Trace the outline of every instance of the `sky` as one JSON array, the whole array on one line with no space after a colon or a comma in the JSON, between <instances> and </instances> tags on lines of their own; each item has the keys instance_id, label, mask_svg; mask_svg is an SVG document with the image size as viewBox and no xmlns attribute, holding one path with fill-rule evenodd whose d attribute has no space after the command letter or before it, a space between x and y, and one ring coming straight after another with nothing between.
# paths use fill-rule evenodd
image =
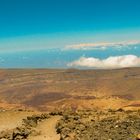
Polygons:
<instances>
[{"instance_id":1,"label":"sky","mask_svg":"<svg viewBox=\"0 0 140 140\"><path fill-rule=\"evenodd\" d=\"M0 0L0 68L74 68L111 68L134 67L140 66L140 17L139 19L140 11L140 0Z\"/></svg>"}]
</instances>

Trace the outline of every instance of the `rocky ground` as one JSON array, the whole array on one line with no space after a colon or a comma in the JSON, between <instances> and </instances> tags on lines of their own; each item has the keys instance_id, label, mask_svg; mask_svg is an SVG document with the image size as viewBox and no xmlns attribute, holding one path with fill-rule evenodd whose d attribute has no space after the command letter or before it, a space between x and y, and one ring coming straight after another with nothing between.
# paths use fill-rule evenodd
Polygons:
<instances>
[{"instance_id":1,"label":"rocky ground","mask_svg":"<svg viewBox=\"0 0 140 140\"><path fill-rule=\"evenodd\" d=\"M0 139L3 140L71 140L140 140L140 91L140 68L124 68L126 69L106 70L83 70L67 69L69 70L61 69L57 70L47 69L29 70L25 69L19 70L14 69L8 70L0 70Z\"/></svg>"},{"instance_id":2,"label":"rocky ground","mask_svg":"<svg viewBox=\"0 0 140 140\"><path fill-rule=\"evenodd\" d=\"M115 110L108 109L110 110L73 110L69 109L62 112L60 111L56 111L49 113L31 113L34 115L26 116L28 117L22 119L22 123L14 128L12 128L6 129L0 132L0 139L3 140L140 140L140 110L125 110L121 109ZM21 112L23 111L18 111Z\"/></svg>"},{"instance_id":3,"label":"rocky ground","mask_svg":"<svg viewBox=\"0 0 140 140\"><path fill-rule=\"evenodd\" d=\"M46 119L49 119L50 117L50 115L46 113L42 114L38 114L37 116L34 112L34 115L30 116L28 116L24 119L20 119L22 120L22 123L21 124L16 126L16 127L12 129L10 128L4 129L4 130L0 132L0 139L3 140L19 140L24 139L24 140L28 139L29 136L35 136L40 135L40 131L37 131L36 128L40 122ZM10 116L9 119L10 121Z\"/></svg>"},{"instance_id":4,"label":"rocky ground","mask_svg":"<svg viewBox=\"0 0 140 140\"><path fill-rule=\"evenodd\" d=\"M66 112L64 113L62 118L56 126L57 131L61 136L61 140L139 140L140 138L139 136L140 132L140 111L125 111L121 109L117 110L109 110L103 111L91 110L72 112Z\"/></svg>"}]
</instances>

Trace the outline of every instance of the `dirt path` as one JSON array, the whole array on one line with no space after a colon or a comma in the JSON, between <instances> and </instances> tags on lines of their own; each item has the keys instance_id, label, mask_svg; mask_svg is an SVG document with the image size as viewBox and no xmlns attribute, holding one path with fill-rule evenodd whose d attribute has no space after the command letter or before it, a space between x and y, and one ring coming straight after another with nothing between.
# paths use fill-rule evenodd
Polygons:
<instances>
[{"instance_id":1,"label":"dirt path","mask_svg":"<svg viewBox=\"0 0 140 140\"><path fill-rule=\"evenodd\" d=\"M43 121L37 126L36 130L42 134L35 136L31 136L27 139L30 140L60 140L60 135L56 133L56 131L55 127L58 120L60 120L61 117L59 116L54 116L49 119Z\"/></svg>"},{"instance_id":2,"label":"dirt path","mask_svg":"<svg viewBox=\"0 0 140 140\"><path fill-rule=\"evenodd\" d=\"M24 111L2 111L4 112L0 112L0 132L8 129L13 129L17 127L22 125L22 119L24 119L28 116L30 116L36 113Z\"/></svg>"}]
</instances>

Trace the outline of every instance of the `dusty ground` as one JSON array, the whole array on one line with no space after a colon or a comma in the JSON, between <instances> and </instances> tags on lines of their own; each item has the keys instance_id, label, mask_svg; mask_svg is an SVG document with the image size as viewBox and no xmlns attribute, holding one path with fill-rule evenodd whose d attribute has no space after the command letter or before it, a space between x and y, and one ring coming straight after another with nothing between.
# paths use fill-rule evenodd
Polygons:
<instances>
[{"instance_id":1,"label":"dusty ground","mask_svg":"<svg viewBox=\"0 0 140 140\"><path fill-rule=\"evenodd\" d=\"M140 110L126 110L126 111L122 109L116 110L96 110L92 109L94 110L66 110L62 112L42 113L44 114L40 113L39 114L34 112L34 115L30 114L25 115L25 111L20 114L18 111L17 113L10 111L9 114L13 115L14 119L15 118L13 122L10 122L10 118L13 118L10 116L2 120L3 121L7 121L7 125L4 126L6 126L0 133L0 139L3 140L23 140L21 139L28 140L135 140L139 138L140 130ZM26 117L25 118L26 115L30 115ZM20 119L23 118L25 119ZM9 122L9 127L8 125Z\"/></svg>"},{"instance_id":2,"label":"dusty ground","mask_svg":"<svg viewBox=\"0 0 140 140\"><path fill-rule=\"evenodd\" d=\"M57 131L61 136L61 140L135 140L139 140L140 138L140 137L137 136L140 134L140 111L125 111L121 109L119 110L103 110L105 111L92 110L72 112L65 112L62 118L57 125Z\"/></svg>"},{"instance_id":3,"label":"dusty ground","mask_svg":"<svg viewBox=\"0 0 140 140\"><path fill-rule=\"evenodd\" d=\"M0 114L0 131L6 130L8 129L12 129L21 125L22 123L22 119L27 118L25 117L30 116L34 114L34 112L26 111L12 111L14 110L9 111L8 109L8 111L4 110L6 111L1 111Z\"/></svg>"},{"instance_id":4,"label":"dusty ground","mask_svg":"<svg viewBox=\"0 0 140 140\"><path fill-rule=\"evenodd\" d=\"M76 69L68 70L0 70L0 139L11 140L18 140L22 139L35 140L107 140L135 140L140 132L140 68L125 68L127 69L109 70L74 70ZM52 111L54 111L51 115L47 113ZM34 111L27 111L32 110Z\"/></svg>"},{"instance_id":5,"label":"dusty ground","mask_svg":"<svg viewBox=\"0 0 140 140\"><path fill-rule=\"evenodd\" d=\"M126 69L108 70L83 70L67 69L69 70L61 69L57 70L53 69L41 69L25 70L27 69L18 70L14 69L10 70L0 70L0 107L3 108L28 108L26 109L32 108L36 110L43 111L51 111L57 107L64 109L68 106L79 108L94 108L94 106L101 108L105 108L108 99L110 103L110 107L117 107L119 108L123 106L125 107L131 105L133 100L133 105L136 106L137 101L137 107L140 106L140 93L139 95L140 89L140 68L124 68ZM107 97L112 98L112 101ZM109 104L107 106L109 109Z\"/></svg>"},{"instance_id":6,"label":"dusty ground","mask_svg":"<svg viewBox=\"0 0 140 140\"><path fill-rule=\"evenodd\" d=\"M36 131L40 132L40 135L36 136L31 136L27 139L32 140L60 140L60 135L56 133L56 125L60 119L62 117L58 116L52 116L52 117L48 119L43 121L36 127Z\"/></svg>"}]
</instances>

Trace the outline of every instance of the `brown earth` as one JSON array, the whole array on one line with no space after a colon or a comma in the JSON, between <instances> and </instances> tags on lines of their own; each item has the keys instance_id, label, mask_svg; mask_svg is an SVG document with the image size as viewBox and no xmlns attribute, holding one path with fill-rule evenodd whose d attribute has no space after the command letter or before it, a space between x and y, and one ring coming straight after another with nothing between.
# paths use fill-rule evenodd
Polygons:
<instances>
[{"instance_id":1,"label":"brown earth","mask_svg":"<svg viewBox=\"0 0 140 140\"><path fill-rule=\"evenodd\" d=\"M56 128L58 133L60 134L61 140L139 140L140 138L140 111L125 111L122 109L118 109L120 110L105 110L101 111L95 110L90 110L71 112L65 112L63 115L62 119L57 123Z\"/></svg>"},{"instance_id":2,"label":"brown earth","mask_svg":"<svg viewBox=\"0 0 140 140\"><path fill-rule=\"evenodd\" d=\"M0 121L1 123L4 122L9 124L9 129L6 124L5 127L0 133L0 139L3 140L139 140L140 130L140 110L133 111L129 110L126 111L122 109L114 110L111 109L107 110L98 110L94 109L90 110L75 110L67 109L66 111L56 112L45 113L37 112L33 112L24 110L20 111L12 110L6 110L0 113L0 118L3 117ZM6 115L4 118L4 114Z\"/></svg>"},{"instance_id":3,"label":"brown earth","mask_svg":"<svg viewBox=\"0 0 140 140\"><path fill-rule=\"evenodd\" d=\"M22 70L13 69L5 70L0 70L0 139L19 140L19 139L40 140L90 140L114 140L112 139L121 140L134 140L139 138L140 132L140 68L124 68L126 69L108 70L78 70L72 69L66 70L38 69L34 70L30 69ZM55 111L49 114L42 114L42 112L51 111ZM29 110L35 110L33 111L27 111Z\"/></svg>"},{"instance_id":4,"label":"brown earth","mask_svg":"<svg viewBox=\"0 0 140 140\"><path fill-rule=\"evenodd\" d=\"M54 116L50 118L41 122L36 128L36 131L39 132L40 132L40 134L36 136L33 135L28 137L28 140L60 140L60 136L61 135L57 134L56 129L56 125L60 119L62 117L58 116Z\"/></svg>"},{"instance_id":5,"label":"brown earth","mask_svg":"<svg viewBox=\"0 0 140 140\"><path fill-rule=\"evenodd\" d=\"M12 129L21 125L22 123L22 119L26 118L26 117L34 114L36 112L28 111L18 111L14 110L16 111L12 110L2 110L4 111L0 111L0 132L4 130Z\"/></svg>"},{"instance_id":6,"label":"brown earth","mask_svg":"<svg viewBox=\"0 0 140 140\"><path fill-rule=\"evenodd\" d=\"M72 107L73 108L107 108L134 107L132 108L140 107L140 68L124 68L126 69L106 70L86 70L66 69L68 70L61 69L57 70L53 69L11 69L7 70L1 69L0 72L0 107L3 108L24 108L24 109L28 108L43 111L48 111L53 110L57 108L63 109Z\"/></svg>"}]
</instances>

